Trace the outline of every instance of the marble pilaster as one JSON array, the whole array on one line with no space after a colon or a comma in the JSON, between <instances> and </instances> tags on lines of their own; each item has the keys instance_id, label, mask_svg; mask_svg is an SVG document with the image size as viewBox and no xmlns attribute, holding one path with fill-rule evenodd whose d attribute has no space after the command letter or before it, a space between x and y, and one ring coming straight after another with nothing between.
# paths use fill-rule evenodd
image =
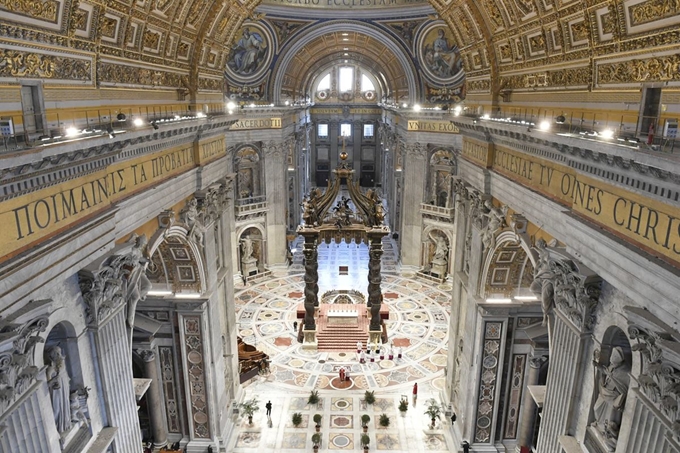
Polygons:
<instances>
[{"instance_id":1,"label":"marble pilaster","mask_svg":"<svg viewBox=\"0 0 680 453\"><path fill-rule=\"evenodd\" d=\"M427 171L426 170L426 158L427 152L426 148L418 143L406 145L403 172L403 206L407 208L402 210L402 218L400 231L400 240L401 262L402 266L420 266L420 247L422 223L422 216L420 212L420 206L422 202L422 195L425 189Z\"/></svg>"},{"instance_id":2,"label":"marble pilaster","mask_svg":"<svg viewBox=\"0 0 680 453\"><path fill-rule=\"evenodd\" d=\"M518 452L522 445L530 449L532 439L536 413L536 405L531 394L525 387L529 385L537 385L539 381L540 370L547 359L544 356L530 357L528 371L525 381L525 386L521 406L521 414L518 426L517 445Z\"/></svg>"},{"instance_id":3,"label":"marble pilaster","mask_svg":"<svg viewBox=\"0 0 680 453\"><path fill-rule=\"evenodd\" d=\"M288 166L286 162L283 143L276 143L270 142L264 147L267 203L268 208L267 217L267 262L262 264L271 265L284 264L286 260L286 232L287 228L286 207L288 203L288 192L286 175Z\"/></svg>"}]
</instances>

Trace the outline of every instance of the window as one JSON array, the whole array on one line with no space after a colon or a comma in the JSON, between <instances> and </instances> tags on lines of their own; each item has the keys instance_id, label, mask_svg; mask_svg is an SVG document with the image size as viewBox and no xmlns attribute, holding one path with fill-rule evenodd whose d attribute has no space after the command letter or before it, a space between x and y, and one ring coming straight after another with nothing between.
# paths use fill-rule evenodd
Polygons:
<instances>
[{"instance_id":1,"label":"window","mask_svg":"<svg viewBox=\"0 0 680 453\"><path fill-rule=\"evenodd\" d=\"M328 73L322 78L318 84L317 89L317 91L321 91L325 90L330 89L330 73Z\"/></svg>"},{"instance_id":2,"label":"window","mask_svg":"<svg viewBox=\"0 0 680 453\"><path fill-rule=\"evenodd\" d=\"M339 88L341 92L352 91L353 87L353 76L354 68L350 67L341 67L339 71Z\"/></svg>"},{"instance_id":3,"label":"window","mask_svg":"<svg viewBox=\"0 0 680 453\"><path fill-rule=\"evenodd\" d=\"M374 133L374 125L372 124L364 124L363 127L363 137L366 138L373 137Z\"/></svg>"},{"instance_id":4,"label":"window","mask_svg":"<svg viewBox=\"0 0 680 453\"><path fill-rule=\"evenodd\" d=\"M368 77L364 74L362 74L361 83L361 91L363 92L370 91L374 91L375 89L374 85Z\"/></svg>"},{"instance_id":5,"label":"window","mask_svg":"<svg viewBox=\"0 0 680 453\"><path fill-rule=\"evenodd\" d=\"M326 123L321 123L323 124L318 124L317 129L317 135L320 137L328 137L328 124Z\"/></svg>"},{"instance_id":6,"label":"window","mask_svg":"<svg viewBox=\"0 0 680 453\"><path fill-rule=\"evenodd\" d=\"M349 123L342 123L341 126L340 132L342 137L351 137L352 133L352 125Z\"/></svg>"}]
</instances>

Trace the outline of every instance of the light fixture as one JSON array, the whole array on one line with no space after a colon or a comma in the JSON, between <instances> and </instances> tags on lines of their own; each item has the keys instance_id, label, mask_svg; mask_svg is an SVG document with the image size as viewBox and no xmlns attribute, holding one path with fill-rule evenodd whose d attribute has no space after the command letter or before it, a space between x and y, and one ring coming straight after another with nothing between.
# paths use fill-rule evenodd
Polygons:
<instances>
[{"instance_id":1,"label":"light fixture","mask_svg":"<svg viewBox=\"0 0 680 453\"><path fill-rule=\"evenodd\" d=\"M539 123L539 129L542 131L548 131L550 128L550 122L546 121L548 120L544 120Z\"/></svg>"},{"instance_id":2,"label":"light fixture","mask_svg":"<svg viewBox=\"0 0 680 453\"><path fill-rule=\"evenodd\" d=\"M126 115L123 113L118 113L116 117L118 121L126 121Z\"/></svg>"},{"instance_id":3,"label":"light fixture","mask_svg":"<svg viewBox=\"0 0 680 453\"><path fill-rule=\"evenodd\" d=\"M68 137L72 137L78 134L78 129L77 129L74 127L70 127L66 129L65 134Z\"/></svg>"},{"instance_id":4,"label":"light fixture","mask_svg":"<svg viewBox=\"0 0 680 453\"><path fill-rule=\"evenodd\" d=\"M487 298L486 301L488 303L508 303L512 302L512 299L506 298Z\"/></svg>"},{"instance_id":5,"label":"light fixture","mask_svg":"<svg viewBox=\"0 0 680 453\"><path fill-rule=\"evenodd\" d=\"M421 110L421 106L419 104L415 104L413 107L414 112L415 111L419 111Z\"/></svg>"},{"instance_id":6,"label":"light fixture","mask_svg":"<svg viewBox=\"0 0 680 453\"><path fill-rule=\"evenodd\" d=\"M133 120L133 124L137 127L141 127L144 123L144 121L140 118L138 117Z\"/></svg>"},{"instance_id":7,"label":"light fixture","mask_svg":"<svg viewBox=\"0 0 680 453\"><path fill-rule=\"evenodd\" d=\"M348 53L344 53L343 56L348 56Z\"/></svg>"},{"instance_id":8,"label":"light fixture","mask_svg":"<svg viewBox=\"0 0 680 453\"><path fill-rule=\"evenodd\" d=\"M490 115L488 114L484 114L481 118L485 120L489 120L490 119Z\"/></svg>"},{"instance_id":9,"label":"light fixture","mask_svg":"<svg viewBox=\"0 0 680 453\"><path fill-rule=\"evenodd\" d=\"M205 113L201 112L198 112L196 115L197 118L204 118L206 117Z\"/></svg>"},{"instance_id":10,"label":"light fixture","mask_svg":"<svg viewBox=\"0 0 680 453\"><path fill-rule=\"evenodd\" d=\"M514 296L513 299L520 301L537 301L539 297L535 296Z\"/></svg>"},{"instance_id":11,"label":"light fixture","mask_svg":"<svg viewBox=\"0 0 680 453\"><path fill-rule=\"evenodd\" d=\"M600 135L605 139L612 139L614 136L614 131L611 129L606 129L602 131Z\"/></svg>"},{"instance_id":12,"label":"light fixture","mask_svg":"<svg viewBox=\"0 0 680 453\"><path fill-rule=\"evenodd\" d=\"M201 297L201 293L175 293L175 298L182 299L197 299Z\"/></svg>"},{"instance_id":13,"label":"light fixture","mask_svg":"<svg viewBox=\"0 0 680 453\"><path fill-rule=\"evenodd\" d=\"M346 33L342 33L342 36L347 36L350 34Z\"/></svg>"},{"instance_id":14,"label":"light fixture","mask_svg":"<svg viewBox=\"0 0 680 453\"><path fill-rule=\"evenodd\" d=\"M230 110L232 110L236 108L236 104L233 102L231 101L227 103L227 108Z\"/></svg>"},{"instance_id":15,"label":"light fixture","mask_svg":"<svg viewBox=\"0 0 680 453\"><path fill-rule=\"evenodd\" d=\"M287 106L289 105L289 101L287 99L284 104Z\"/></svg>"},{"instance_id":16,"label":"light fixture","mask_svg":"<svg viewBox=\"0 0 680 453\"><path fill-rule=\"evenodd\" d=\"M404 102L402 105L403 108L407 108L408 106L408 104Z\"/></svg>"},{"instance_id":17,"label":"light fixture","mask_svg":"<svg viewBox=\"0 0 680 453\"><path fill-rule=\"evenodd\" d=\"M146 294L149 296L161 296L172 295L173 293L172 291L168 290L151 290Z\"/></svg>"}]
</instances>

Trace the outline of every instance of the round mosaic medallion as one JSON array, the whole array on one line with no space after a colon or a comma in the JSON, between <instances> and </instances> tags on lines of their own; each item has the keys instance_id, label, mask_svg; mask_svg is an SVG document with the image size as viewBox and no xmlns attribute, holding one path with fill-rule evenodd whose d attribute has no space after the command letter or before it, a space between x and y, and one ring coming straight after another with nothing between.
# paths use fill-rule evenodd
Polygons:
<instances>
[{"instance_id":1,"label":"round mosaic medallion","mask_svg":"<svg viewBox=\"0 0 680 453\"><path fill-rule=\"evenodd\" d=\"M240 335L241 337L245 337L253 335L253 330L249 329L245 329L240 331Z\"/></svg>"},{"instance_id":2,"label":"round mosaic medallion","mask_svg":"<svg viewBox=\"0 0 680 453\"><path fill-rule=\"evenodd\" d=\"M379 364L381 368L385 369L389 369L394 367L395 365L394 361L390 360L381 360Z\"/></svg>"},{"instance_id":3,"label":"round mosaic medallion","mask_svg":"<svg viewBox=\"0 0 680 453\"><path fill-rule=\"evenodd\" d=\"M441 354L437 354L432 356L429 360L434 364L438 366L445 366L447 362L447 356Z\"/></svg>"},{"instance_id":4,"label":"round mosaic medallion","mask_svg":"<svg viewBox=\"0 0 680 453\"><path fill-rule=\"evenodd\" d=\"M343 448L348 447L351 441L348 436L342 435L337 435L332 438L331 443L332 441L333 445L339 448Z\"/></svg>"},{"instance_id":5,"label":"round mosaic medallion","mask_svg":"<svg viewBox=\"0 0 680 453\"><path fill-rule=\"evenodd\" d=\"M438 390L443 390L445 386L446 382L447 381L443 378L435 378L431 383L434 388Z\"/></svg>"},{"instance_id":6,"label":"round mosaic medallion","mask_svg":"<svg viewBox=\"0 0 680 453\"><path fill-rule=\"evenodd\" d=\"M302 368L305 363L303 360L299 359L293 359L288 362L289 367L290 366L296 368Z\"/></svg>"},{"instance_id":7,"label":"round mosaic medallion","mask_svg":"<svg viewBox=\"0 0 680 453\"><path fill-rule=\"evenodd\" d=\"M343 399L344 400L339 400L334 403L335 406L340 409L346 409L350 404L348 401Z\"/></svg>"}]
</instances>

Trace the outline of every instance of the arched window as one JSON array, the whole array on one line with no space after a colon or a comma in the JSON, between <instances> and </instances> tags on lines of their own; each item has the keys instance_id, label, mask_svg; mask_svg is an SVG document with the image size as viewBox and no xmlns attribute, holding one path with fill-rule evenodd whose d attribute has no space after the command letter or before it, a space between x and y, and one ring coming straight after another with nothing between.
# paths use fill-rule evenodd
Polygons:
<instances>
[{"instance_id":1,"label":"arched window","mask_svg":"<svg viewBox=\"0 0 680 453\"><path fill-rule=\"evenodd\" d=\"M321 91L330 89L331 83L331 77L330 73L327 73L319 82L317 86L317 91Z\"/></svg>"},{"instance_id":2,"label":"arched window","mask_svg":"<svg viewBox=\"0 0 680 453\"><path fill-rule=\"evenodd\" d=\"M375 88L373 82L364 74L362 74L361 79L361 90L362 92L371 91L375 91Z\"/></svg>"}]
</instances>

